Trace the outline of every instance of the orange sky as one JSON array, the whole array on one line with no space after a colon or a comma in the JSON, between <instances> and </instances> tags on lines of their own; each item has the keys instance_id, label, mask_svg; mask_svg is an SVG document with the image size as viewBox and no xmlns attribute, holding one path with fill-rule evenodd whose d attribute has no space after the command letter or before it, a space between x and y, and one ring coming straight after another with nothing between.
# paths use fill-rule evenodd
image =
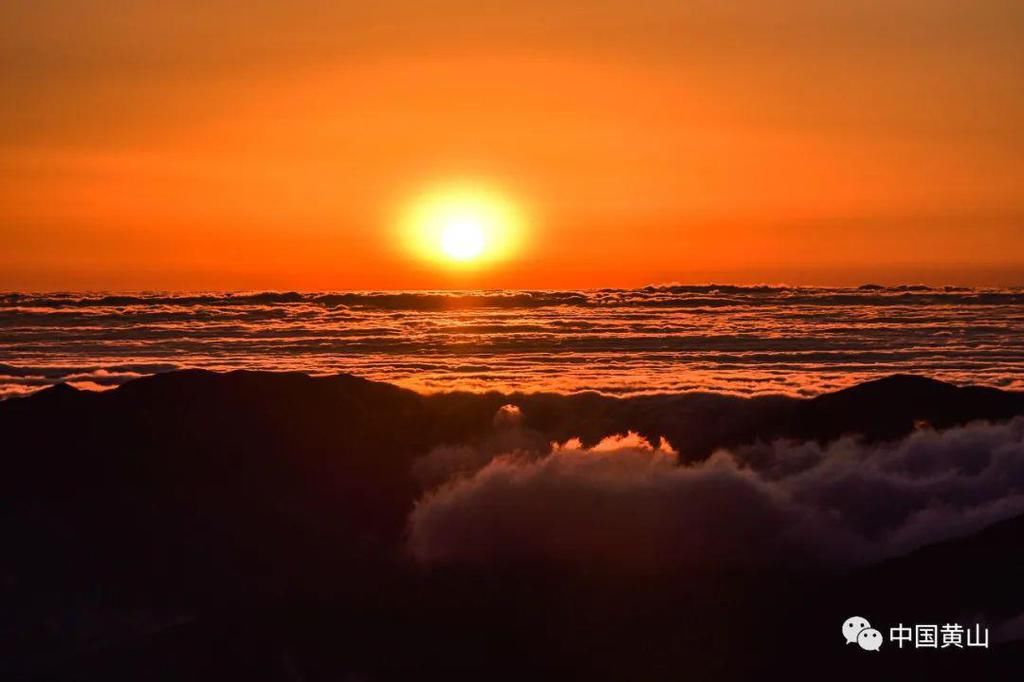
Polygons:
<instances>
[{"instance_id":1,"label":"orange sky","mask_svg":"<svg viewBox=\"0 0 1024 682\"><path fill-rule=\"evenodd\" d=\"M1024 285L1024 5L1017 0L764 1L596 0L572 3L392 0L358 5L324 1L35 0L0 7L0 289L563 287L629 286L669 280L857 284L869 281ZM490 185L521 205L530 222L518 257L467 273L416 260L399 247L398 219L412 196L435 184L465 179Z\"/></svg>"}]
</instances>

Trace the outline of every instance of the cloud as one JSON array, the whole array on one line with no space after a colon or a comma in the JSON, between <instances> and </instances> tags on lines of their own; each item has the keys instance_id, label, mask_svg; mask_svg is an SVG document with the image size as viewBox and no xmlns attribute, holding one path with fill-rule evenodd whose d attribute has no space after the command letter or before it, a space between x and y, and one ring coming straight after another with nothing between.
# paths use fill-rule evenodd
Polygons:
<instances>
[{"instance_id":1,"label":"cloud","mask_svg":"<svg viewBox=\"0 0 1024 682\"><path fill-rule=\"evenodd\" d=\"M70 375L132 365L144 374L191 366L222 371L239 368L329 374L342 371L427 392L451 390L572 393L590 391L622 397L704 391L737 396L814 396L892 373L918 373L954 383L1024 389L1024 377L1007 369L1024 358L1019 342L1024 289L976 289L919 287L818 288L712 285L651 286L640 289L462 292L270 292L183 294L0 293L0 355L19 371L46 377L40 386L71 380ZM21 392L0 376L0 390Z\"/></svg>"},{"instance_id":2,"label":"cloud","mask_svg":"<svg viewBox=\"0 0 1024 682\"><path fill-rule=\"evenodd\" d=\"M413 557L425 564L561 564L633 570L718 570L773 566L846 567L904 553L925 544L967 534L1000 519L1024 513L1024 418L1000 424L979 423L939 432L924 428L897 442L869 445L848 437L829 444L776 442L716 453L705 462L681 466L675 451L664 442L653 445L634 433L613 437L587 449L577 440L530 449L521 441L517 448L498 453L494 441L461 449L459 462L445 482L438 483L417 502L409 518L408 545ZM424 460L440 462L440 450Z\"/></svg>"},{"instance_id":3,"label":"cloud","mask_svg":"<svg viewBox=\"0 0 1024 682\"><path fill-rule=\"evenodd\" d=\"M453 479L474 474L501 455L509 455L525 458L536 457L549 451L551 445L541 433L521 427L523 415L519 407L507 403L497 410L492 420L494 432L478 442L470 444L437 446L425 456L415 460L412 466L412 474L424 489L430 489Z\"/></svg>"},{"instance_id":4,"label":"cloud","mask_svg":"<svg viewBox=\"0 0 1024 682\"><path fill-rule=\"evenodd\" d=\"M511 427L518 426L522 421L522 412L518 406L511 404L506 404L499 408L493 419L494 426L499 428L506 427Z\"/></svg>"}]
</instances>

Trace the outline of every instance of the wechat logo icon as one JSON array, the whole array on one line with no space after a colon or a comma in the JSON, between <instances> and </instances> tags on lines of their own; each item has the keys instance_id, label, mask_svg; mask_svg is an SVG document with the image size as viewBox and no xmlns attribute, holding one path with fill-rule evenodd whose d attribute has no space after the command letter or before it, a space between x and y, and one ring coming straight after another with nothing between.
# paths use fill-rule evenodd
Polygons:
<instances>
[{"instance_id":1,"label":"wechat logo icon","mask_svg":"<svg viewBox=\"0 0 1024 682\"><path fill-rule=\"evenodd\" d=\"M855 643L862 649L866 651L878 651L884 640L880 631L871 627L869 621L863 617L853 616L845 620L842 626L842 632L847 645Z\"/></svg>"}]
</instances>

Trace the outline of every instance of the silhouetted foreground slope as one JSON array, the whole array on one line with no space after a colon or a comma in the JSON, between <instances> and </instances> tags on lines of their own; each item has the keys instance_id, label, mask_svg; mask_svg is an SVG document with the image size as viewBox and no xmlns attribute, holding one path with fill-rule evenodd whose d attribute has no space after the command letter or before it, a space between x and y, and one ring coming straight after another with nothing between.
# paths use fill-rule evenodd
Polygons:
<instances>
[{"instance_id":1,"label":"silhouetted foreground slope","mask_svg":"<svg viewBox=\"0 0 1024 682\"><path fill-rule=\"evenodd\" d=\"M0 520L3 537L0 673L6 678L79 679L407 679L412 674L501 678L522 675L607 679L679 679L680 675L743 677L770 665L786 668L844 662L839 674L855 675L869 653L842 649L838 624L859 604L886 618L909 620L934 608L1006 620L1024 611L1021 587L1011 566L1020 566L1024 521L1014 518L979 533L861 568L826 571L797 565L759 566L746 562L686 575L672 565L630 573L600 565L509 564L421 566L406 551L410 513L425 489L414 473L416 461L438 448L494 442L498 409L510 402L521 409L524 442L581 440L583 448L628 431L670 442L684 463L704 461L713 451L783 441L827 443L851 434L868 443L898 440L926 423L938 431L978 420L1001 422L1024 412L1024 395L983 388L960 388L918 377L896 376L808 400L689 394L618 399L595 395L420 394L348 376L313 378L300 374L183 371L140 379L108 392L91 394L60 386L0 404L4 452ZM992 651L920 660L886 654L888 669L956 670L961 663L980 671L1009 664L1019 650L1005 644Z\"/></svg>"}]
</instances>

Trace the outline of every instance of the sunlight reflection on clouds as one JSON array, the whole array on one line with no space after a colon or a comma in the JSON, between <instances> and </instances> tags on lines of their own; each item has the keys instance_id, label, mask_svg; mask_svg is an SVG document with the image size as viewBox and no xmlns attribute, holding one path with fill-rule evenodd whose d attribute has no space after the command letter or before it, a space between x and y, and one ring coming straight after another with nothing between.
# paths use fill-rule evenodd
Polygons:
<instances>
[{"instance_id":1,"label":"sunlight reflection on clouds","mask_svg":"<svg viewBox=\"0 0 1024 682\"><path fill-rule=\"evenodd\" d=\"M0 397L21 394L62 381L92 388L111 387L135 377L178 368L296 370L317 374L348 372L421 390L592 391L618 395L703 390L742 395L813 395L886 374L910 371L953 382L1024 389L1024 290L931 289L920 287L832 289L710 286L651 287L635 290L476 292L422 292L80 295L76 294L0 294Z\"/></svg>"}]
</instances>

